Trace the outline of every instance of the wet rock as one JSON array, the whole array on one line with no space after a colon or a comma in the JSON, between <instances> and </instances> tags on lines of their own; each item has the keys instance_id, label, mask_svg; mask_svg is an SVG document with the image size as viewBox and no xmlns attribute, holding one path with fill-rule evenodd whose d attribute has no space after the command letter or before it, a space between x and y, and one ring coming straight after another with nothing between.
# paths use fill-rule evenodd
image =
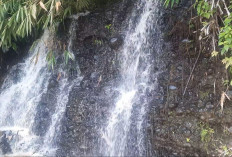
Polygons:
<instances>
[{"instance_id":1,"label":"wet rock","mask_svg":"<svg viewBox=\"0 0 232 157\"><path fill-rule=\"evenodd\" d=\"M178 71L182 71L183 70L182 66L178 66L177 69Z\"/></svg>"},{"instance_id":2,"label":"wet rock","mask_svg":"<svg viewBox=\"0 0 232 157\"><path fill-rule=\"evenodd\" d=\"M214 106L211 102L207 102L206 105L206 109L213 109L214 107Z\"/></svg>"},{"instance_id":3,"label":"wet rock","mask_svg":"<svg viewBox=\"0 0 232 157\"><path fill-rule=\"evenodd\" d=\"M213 72L213 69L209 68L211 69L208 69L208 74L210 74L210 76Z\"/></svg>"},{"instance_id":4,"label":"wet rock","mask_svg":"<svg viewBox=\"0 0 232 157\"><path fill-rule=\"evenodd\" d=\"M93 72L93 74L92 72L90 78L93 79L98 79L98 77L99 77L97 72Z\"/></svg>"},{"instance_id":5,"label":"wet rock","mask_svg":"<svg viewBox=\"0 0 232 157\"><path fill-rule=\"evenodd\" d=\"M175 109L178 105L178 103L171 103L167 106L171 109Z\"/></svg>"},{"instance_id":6,"label":"wet rock","mask_svg":"<svg viewBox=\"0 0 232 157\"><path fill-rule=\"evenodd\" d=\"M191 135L191 131L187 128L183 127L185 128L182 128L182 133L186 136L190 136Z\"/></svg>"},{"instance_id":7,"label":"wet rock","mask_svg":"<svg viewBox=\"0 0 232 157\"><path fill-rule=\"evenodd\" d=\"M200 100L199 100L197 105L199 109L200 108L203 108L204 107L204 103Z\"/></svg>"},{"instance_id":8,"label":"wet rock","mask_svg":"<svg viewBox=\"0 0 232 157\"><path fill-rule=\"evenodd\" d=\"M181 41L183 42L181 43L191 43L191 40L187 39L185 39Z\"/></svg>"},{"instance_id":9,"label":"wet rock","mask_svg":"<svg viewBox=\"0 0 232 157\"><path fill-rule=\"evenodd\" d=\"M2 154L8 154L12 153L12 151L9 143L9 139L6 134L7 133L2 133L4 132L0 133L3 135L0 137L0 147Z\"/></svg>"},{"instance_id":10,"label":"wet rock","mask_svg":"<svg viewBox=\"0 0 232 157\"><path fill-rule=\"evenodd\" d=\"M116 50L117 49L122 45L123 41L122 42L122 37L118 36L115 37L110 39L110 46L111 48Z\"/></svg>"},{"instance_id":11,"label":"wet rock","mask_svg":"<svg viewBox=\"0 0 232 157\"><path fill-rule=\"evenodd\" d=\"M176 90L178 88L176 86L172 85L170 85L169 88L171 90Z\"/></svg>"},{"instance_id":12,"label":"wet rock","mask_svg":"<svg viewBox=\"0 0 232 157\"><path fill-rule=\"evenodd\" d=\"M226 93L229 98L232 98L232 90L228 90L227 93Z\"/></svg>"},{"instance_id":13,"label":"wet rock","mask_svg":"<svg viewBox=\"0 0 232 157\"><path fill-rule=\"evenodd\" d=\"M113 38L110 40L111 44L115 43L118 39L117 38Z\"/></svg>"},{"instance_id":14,"label":"wet rock","mask_svg":"<svg viewBox=\"0 0 232 157\"><path fill-rule=\"evenodd\" d=\"M186 128L190 129L192 127L192 123L188 122L185 123Z\"/></svg>"},{"instance_id":15,"label":"wet rock","mask_svg":"<svg viewBox=\"0 0 232 157\"><path fill-rule=\"evenodd\" d=\"M228 130L231 134L232 132L232 125Z\"/></svg>"},{"instance_id":16,"label":"wet rock","mask_svg":"<svg viewBox=\"0 0 232 157\"><path fill-rule=\"evenodd\" d=\"M176 109L177 114L181 115L182 114L185 112L185 108L177 108L177 111Z\"/></svg>"}]
</instances>

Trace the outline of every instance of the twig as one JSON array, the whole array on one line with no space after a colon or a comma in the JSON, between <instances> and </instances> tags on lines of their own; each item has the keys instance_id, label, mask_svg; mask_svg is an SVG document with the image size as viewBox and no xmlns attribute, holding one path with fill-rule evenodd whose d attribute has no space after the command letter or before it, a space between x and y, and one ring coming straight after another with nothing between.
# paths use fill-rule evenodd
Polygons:
<instances>
[{"instance_id":1,"label":"twig","mask_svg":"<svg viewBox=\"0 0 232 157\"><path fill-rule=\"evenodd\" d=\"M225 8L225 9L227 12L228 16L230 16L230 13L228 8L225 2L225 0L222 0L224 4Z\"/></svg>"},{"instance_id":2,"label":"twig","mask_svg":"<svg viewBox=\"0 0 232 157\"><path fill-rule=\"evenodd\" d=\"M194 65L189 77L187 83L185 87L185 89L183 93L183 97L185 95L188 85L192 76L194 70L199 59L201 52L200 50L199 53Z\"/></svg>"}]
</instances>

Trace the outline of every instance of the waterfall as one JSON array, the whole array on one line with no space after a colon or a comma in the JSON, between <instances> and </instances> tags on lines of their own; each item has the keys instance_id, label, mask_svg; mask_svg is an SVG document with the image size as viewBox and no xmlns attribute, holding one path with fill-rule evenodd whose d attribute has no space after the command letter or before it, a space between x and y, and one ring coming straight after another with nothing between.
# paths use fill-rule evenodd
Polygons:
<instances>
[{"instance_id":1,"label":"waterfall","mask_svg":"<svg viewBox=\"0 0 232 157\"><path fill-rule=\"evenodd\" d=\"M96 119L91 113L94 108L100 108L95 110L100 112L101 106L101 102L92 107L92 103L84 102L90 106L84 108L88 117L84 120L87 121L90 116L95 122L89 127L87 126L82 129L76 129L72 134L87 130L85 134L91 134L91 136L80 135L80 145L81 151L68 149L61 152L73 154L81 152L92 155L117 156L144 156L151 155L149 151L149 139L147 136L147 128L149 124L147 116L152 99L152 94L156 88L157 84L156 80L158 72L154 72L154 67L159 51L159 30L156 25L158 5L155 0L138 0L129 19L129 22L126 30L123 46L118 50L119 60L120 60L119 75L115 82L120 81L116 87L114 83L104 86L106 90L110 89L109 93L117 93L117 98L106 97L101 101L110 100L105 102L116 102L109 105L109 116L101 115ZM48 69L46 58L48 50L48 44L53 36L47 29L36 46L28 55L22 63L18 63L10 69L0 90L0 146L3 145L5 150L0 150L0 155L19 156L52 156L56 155L56 150L60 148L59 145L63 141L58 141L63 128L67 133L69 130L62 126L62 119L66 110L66 105L78 102L79 101L71 102L69 94L74 90L74 86L80 86L82 79L77 61L71 65L73 69L77 70L77 76L71 76L66 72L67 68L64 64L60 63L53 72ZM69 32L68 51L73 54L77 50L73 50L75 42L73 42L79 36L76 34L77 22L78 16L84 16L87 14L81 14L76 16L72 16L72 21ZM96 143L101 143L95 147L100 149L85 147L90 140L95 142L88 145L92 146ZM74 108L74 112L81 112L82 104L75 104L81 106L79 111ZM71 120L81 120L83 119L77 116ZM98 84L101 82L102 76L98 78ZM70 140L68 133L64 137ZM82 125L90 125L83 121ZM89 128L93 128L94 132L89 131ZM92 96L87 93L84 97ZM97 84L94 88L100 89ZM83 76L91 74L87 72ZM104 110L108 109L106 104ZM75 91L74 95L79 93ZM106 119L106 123L102 122ZM74 141L71 145L75 145ZM154 39L157 40L155 44ZM96 94L96 97L100 96ZM98 113L92 114L97 115Z\"/></svg>"},{"instance_id":2,"label":"waterfall","mask_svg":"<svg viewBox=\"0 0 232 157\"><path fill-rule=\"evenodd\" d=\"M18 155L32 155L35 151L39 145L38 145L40 138L33 134L32 130L37 106L40 101L42 94L46 93L49 79L50 75L47 69L46 58L46 47L45 45L49 38L50 33L46 30L43 36L42 36L40 41L34 49L25 60L24 63L19 63L12 67L2 86L0 96L0 132L3 132L7 134L8 138L11 137L9 141L13 154Z\"/></svg>"},{"instance_id":3,"label":"waterfall","mask_svg":"<svg viewBox=\"0 0 232 157\"><path fill-rule=\"evenodd\" d=\"M104 156L142 156L146 155L146 143L149 142L146 138L146 115L150 101L148 97L151 92L156 86L156 82L149 81L154 62L154 58L152 54L154 48L152 45L154 40L151 40L152 36L156 29L155 28L157 8L157 2L152 0L140 0L136 6L130 18L129 25L121 52L122 53L120 58L121 62L121 83L116 89L120 94L111 112L107 125L102 132L103 143L101 147L101 151Z\"/></svg>"},{"instance_id":4,"label":"waterfall","mask_svg":"<svg viewBox=\"0 0 232 157\"><path fill-rule=\"evenodd\" d=\"M54 156L58 147L56 142L61 126L61 120L65 111L68 101L69 93L74 85L79 85L81 78L78 72L77 76L68 76L67 72L64 69L64 63L60 64L57 71L60 76L59 81L57 78L57 86L54 93L55 99L50 101L53 109L49 110L45 105L46 115L50 115L50 121L48 121L48 127L43 129L47 132L43 135L38 135L35 132L36 125L43 125L39 123L35 124L35 119L45 118L40 116L36 118L36 114L39 112L37 107L44 101L43 96L48 94L49 90L49 80L56 75L51 73L51 69L49 71L46 59L48 48L47 46L54 36L47 30L46 30L36 46L28 56L23 63L19 63L12 67L4 82L0 92L0 136L2 148L7 149L0 151L0 155L21 156L39 156L43 155L50 156ZM70 27L70 38L72 38L74 33L73 33L75 25ZM69 42L68 50L71 45Z\"/></svg>"}]
</instances>

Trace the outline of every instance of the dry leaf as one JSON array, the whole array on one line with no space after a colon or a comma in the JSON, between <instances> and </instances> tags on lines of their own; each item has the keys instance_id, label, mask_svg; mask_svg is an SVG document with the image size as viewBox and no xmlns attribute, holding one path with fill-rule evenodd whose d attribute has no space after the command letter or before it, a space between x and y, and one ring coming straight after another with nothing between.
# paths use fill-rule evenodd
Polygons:
<instances>
[{"instance_id":1,"label":"dry leaf","mask_svg":"<svg viewBox=\"0 0 232 157\"><path fill-rule=\"evenodd\" d=\"M60 5L61 7L61 2L59 1L57 2L56 3L56 12L60 11L59 10Z\"/></svg>"},{"instance_id":2,"label":"dry leaf","mask_svg":"<svg viewBox=\"0 0 232 157\"><path fill-rule=\"evenodd\" d=\"M31 9L32 15L33 18L36 19L36 4L33 4Z\"/></svg>"},{"instance_id":3,"label":"dry leaf","mask_svg":"<svg viewBox=\"0 0 232 157\"><path fill-rule=\"evenodd\" d=\"M99 86L101 81L102 81L102 74L99 78L97 86Z\"/></svg>"},{"instance_id":4,"label":"dry leaf","mask_svg":"<svg viewBox=\"0 0 232 157\"><path fill-rule=\"evenodd\" d=\"M223 90L221 97L220 104L221 108L221 112L222 114L223 110L225 99L225 92Z\"/></svg>"},{"instance_id":5,"label":"dry leaf","mask_svg":"<svg viewBox=\"0 0 232 157\"><path fill-rule=\"evenodd\" d=\"M61 77L62 76L61 73L59 73L57 79L58 82Z\"/></svg>"},{"instance_id":6,"label":"dry leaf","mask_svg":"<svg viewBox=\"0 0 232 157\"><path fill-rule=\"evenodd\" d=\"M36 55L35 65L38 63L39 55L39 49Z\"/></svg>"},{"instance_id":7,"label":"dry leaf","mask_svg":"<svg viewBox=\"0 0 232 157\"><path fill-rule=\"evenodd\" d=\"M41 0L39 3L40 7L46 11L47 11L47 10L43 2Z\"/></svg>"}]
</instances>

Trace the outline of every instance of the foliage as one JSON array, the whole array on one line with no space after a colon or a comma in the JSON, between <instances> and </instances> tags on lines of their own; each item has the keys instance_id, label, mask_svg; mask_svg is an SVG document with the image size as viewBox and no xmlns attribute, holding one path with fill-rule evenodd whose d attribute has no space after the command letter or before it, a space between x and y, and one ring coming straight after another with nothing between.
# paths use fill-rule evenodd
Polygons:
<instances>
[{"instance_id":1,"label":"foliage","mask_svg":"<svg viewBox=\"0 0 232 157\"><path fill-rule=\"evenodd\" d=\"M104 27L109 30L110 30L112 25L113 24L109 24Z\"/></svg>"},{"instance_id":2,"label":"foliage","mask_svg":"<svg viewBox=\"0 0 232 157\"><path fill-rule=\"evenodd\" d=\"M206 127L207 128L202 128L201 133L201 141L204 142L208 142L206 143L210 142L211 139L213 134L214 134L214 130L212 128Z\"/></svg>"},{"instance_id":3,"label":"foliage","mask_svg":"<svg viewBox=\"0 0 232 157\"><path fill-rule=\"evenodd\" d=\"M207 150L210 143L212 142L213 138L214 131L209 125L209 124L202 122L199 123L200 135L201 141L204 147L204 149L205 149Z\"/></svg>"},{"instance_id":4,"label":"foliage","mask_svg":"<svg viewBox=\"0 0 232 157\"><path fill-rule=\"evenodd\" d=\"M219 46L223 46L221 52L221 54L224 54L229 52L229 50L231 54L232 46L232 17L230 16L229 16L225 18L224 23L224 27L221 28L221 31L219 35Z\"/></svg>"},{"instance_id":5,"label":"foliage","mask_svg":"<svg viewBox=\"0 0 232 157\"><path fill-rule=\"evenodd\" d=\"M179 0L165 0L164 2L164 6L167 8L169 6L173 7L175 3L176 4L179 4Z\"/></svg>"},{"instance_id":6,"label":"foliage","mask_svg":"<svg viewBox=\"0 0 232 157\"><path fill-rule=\"evenodd\" d=\"M95 45L102 45L103 43L103 41L101 40L95 39L94 41Z\"/></svg>"},{"instance_id":7,"label":"foliage","mask_svg":"<svg viewBox=\"0 0 232 157\"><path fill-rule=\"evenodd\" d=\"M200 36L199 38L201 43L207 43L205 47L205 49L212 49L211 57L216 57L220 54L222 57L222 63L225 64L226 69L232 74L232 17L230 13L230 12L232 8L232 2L229 0L196 0L195 4L194 5L197 11L198 16L200 20L202 27L199 31L200 31ZM208 47L209 43L213 47ZM231 81L230 84L232 83Z\"/></svg>"},{"instance_id":8,"label":"foliage","mask_svg":"<svg viewBox=\"0 0 232 157\"><path fill-rule=\"evenodd\" d=\"M214 11L213 8L212 10L210 5L207 1L201 0L197 0L195 4L197 4L197 11L198 15L199 15L208 19L213 15Z\"/></svg>"},{"instance_id":9,"label":"foliage","mask_svg":"<svg viewBox=\"0 0 232 157\"><path fill-rule=\"evenodd\" d=\"M225 144L223 147L222 145L223 154L221 155L226 156L231 156L232 155L232 151L230 147L229 149Z\"/></svg>"},{"instance_id":10,"label":"foliage","mask_svg":"<svg viewBox=\"0 0 232 157\"><path fill-rule=\"evenodd\" d=\"M47 55L46 59L48 63L49 67L50 66L53 70L56 63L56 58L54 52L50 50Z\"/></svg>"},{"instance_id":11,"label":"foliage","mask_svg":"<svg viewBox=\"0 0 232 157\"><path fill-rule=\"evenodd\" d=\"M64 52L64 56L65 64L68 64L69 59L74 60L74 55L70 52L66 50Z\"/></svg>"},{"instance_id":12,"label":"foliage","mask_svg":"<svg viewBox=\"0 0 232 157\"><path fill-rule=\"evenodd\" d=\"M57 23L62 21L66 18L72 14L74 14L84 10L88 8L91 8L95 6L102 1L106 4L109 0L0 0L0 48L6 51L7 49L11 47L15 49L17 48L16 43L21 40L29 36L35 32L37 32L41 29L44 29L48 27L54 27Z\"/></svg>"}]
</instances>

